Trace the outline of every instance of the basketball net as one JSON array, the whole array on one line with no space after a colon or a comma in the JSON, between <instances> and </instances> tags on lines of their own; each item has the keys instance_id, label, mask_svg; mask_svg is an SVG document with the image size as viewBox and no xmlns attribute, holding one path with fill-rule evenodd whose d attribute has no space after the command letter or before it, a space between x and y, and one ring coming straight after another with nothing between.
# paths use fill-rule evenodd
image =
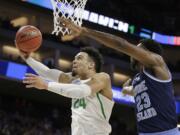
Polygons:
<instances>
[{"instance_id":1,"label":"basketball net","mask_svg":"<svg viewBox=\"0 0 180 135\"><path fill-rule=\"evenodd\" d=\"M52 5L53 7L54 23L54 31L51 33L58 35L59 33L59 32L63 35L65 35L70 34L70 30L67 28L65 28L60 25L60 21L59 18L64 18L68 19L73 22L77 25L80 26L82 25L82 21L83 13L87 0L51 0Z\"/></svg>"}]
</instances>

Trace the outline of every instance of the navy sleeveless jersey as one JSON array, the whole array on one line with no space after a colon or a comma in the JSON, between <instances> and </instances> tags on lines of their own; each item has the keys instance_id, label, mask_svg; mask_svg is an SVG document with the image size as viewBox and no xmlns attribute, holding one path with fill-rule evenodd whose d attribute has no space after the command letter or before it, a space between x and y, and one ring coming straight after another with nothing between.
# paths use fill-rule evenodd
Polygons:
<instances>
[{"instance_id":1,"label":"navy sleeveless jersey","mask_svg":"<svg viewBox=\"0 0 180 135\"><path fill-rule=\"evenodd\" d=\"M173 93L173 87L171 79L170 79L166 81L162 81L155 78L146 72L144 70L143 72L136 75L133 80L132 83L134 90L135 93L136 111L137 122L139 133L149 133L160 132L168 130L177 127L177 120L175 108L175 103Z\"/></svg>"}]
</instances>

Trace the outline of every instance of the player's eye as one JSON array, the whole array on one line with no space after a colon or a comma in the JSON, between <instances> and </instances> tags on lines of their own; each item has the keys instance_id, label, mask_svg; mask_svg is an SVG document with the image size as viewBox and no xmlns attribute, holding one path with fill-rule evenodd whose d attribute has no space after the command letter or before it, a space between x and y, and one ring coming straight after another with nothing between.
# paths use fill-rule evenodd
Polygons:
<instances>
[{"instance_id":1,"label":"player's eye","mask_svg":"<svg viewBox=\"0 0 180 135\"><path fill-rule=\"evenodd\" d=\"M80 60L84 59L80 56L76 58L78 59L76 60Z\"/></svg>"}]
</instances>

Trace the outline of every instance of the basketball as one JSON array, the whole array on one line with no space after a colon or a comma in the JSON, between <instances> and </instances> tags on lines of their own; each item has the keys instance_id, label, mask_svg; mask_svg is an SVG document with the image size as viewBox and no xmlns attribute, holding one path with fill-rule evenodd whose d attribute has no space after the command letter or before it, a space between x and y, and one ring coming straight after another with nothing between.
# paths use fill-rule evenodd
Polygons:
<instances>
[{"instance_id":1,"label":"basketball","mask_svg":"<svg viewBox=\"0 0 180 135\"><path fill-rule=\"evenodd\" d=\"M33 26L29 25L25 26L24 26L19 29L16 34L15 41L16 47L20 50L24 52L28 52L28 53L36 51L41 45L42 41L42 35L39 29Z\"/></svg>"}]
</instances>

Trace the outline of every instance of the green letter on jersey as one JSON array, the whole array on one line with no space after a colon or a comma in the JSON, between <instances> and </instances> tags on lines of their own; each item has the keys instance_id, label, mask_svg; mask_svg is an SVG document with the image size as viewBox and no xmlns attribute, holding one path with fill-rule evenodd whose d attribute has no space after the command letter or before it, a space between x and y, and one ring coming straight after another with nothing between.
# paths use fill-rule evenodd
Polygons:
<instances>
[{"instance_id":1,"label":"green letter on jersey","mask_svg":"<svg viewBox=\"0 0 180 135\"><path fill-rule=\"evenodd\" d=\"M74 108L76 108L83 107L85 110L86 106L85 99L83 98L81 99L77 99L74 103Z\"/></svg>"}]
</instances>

